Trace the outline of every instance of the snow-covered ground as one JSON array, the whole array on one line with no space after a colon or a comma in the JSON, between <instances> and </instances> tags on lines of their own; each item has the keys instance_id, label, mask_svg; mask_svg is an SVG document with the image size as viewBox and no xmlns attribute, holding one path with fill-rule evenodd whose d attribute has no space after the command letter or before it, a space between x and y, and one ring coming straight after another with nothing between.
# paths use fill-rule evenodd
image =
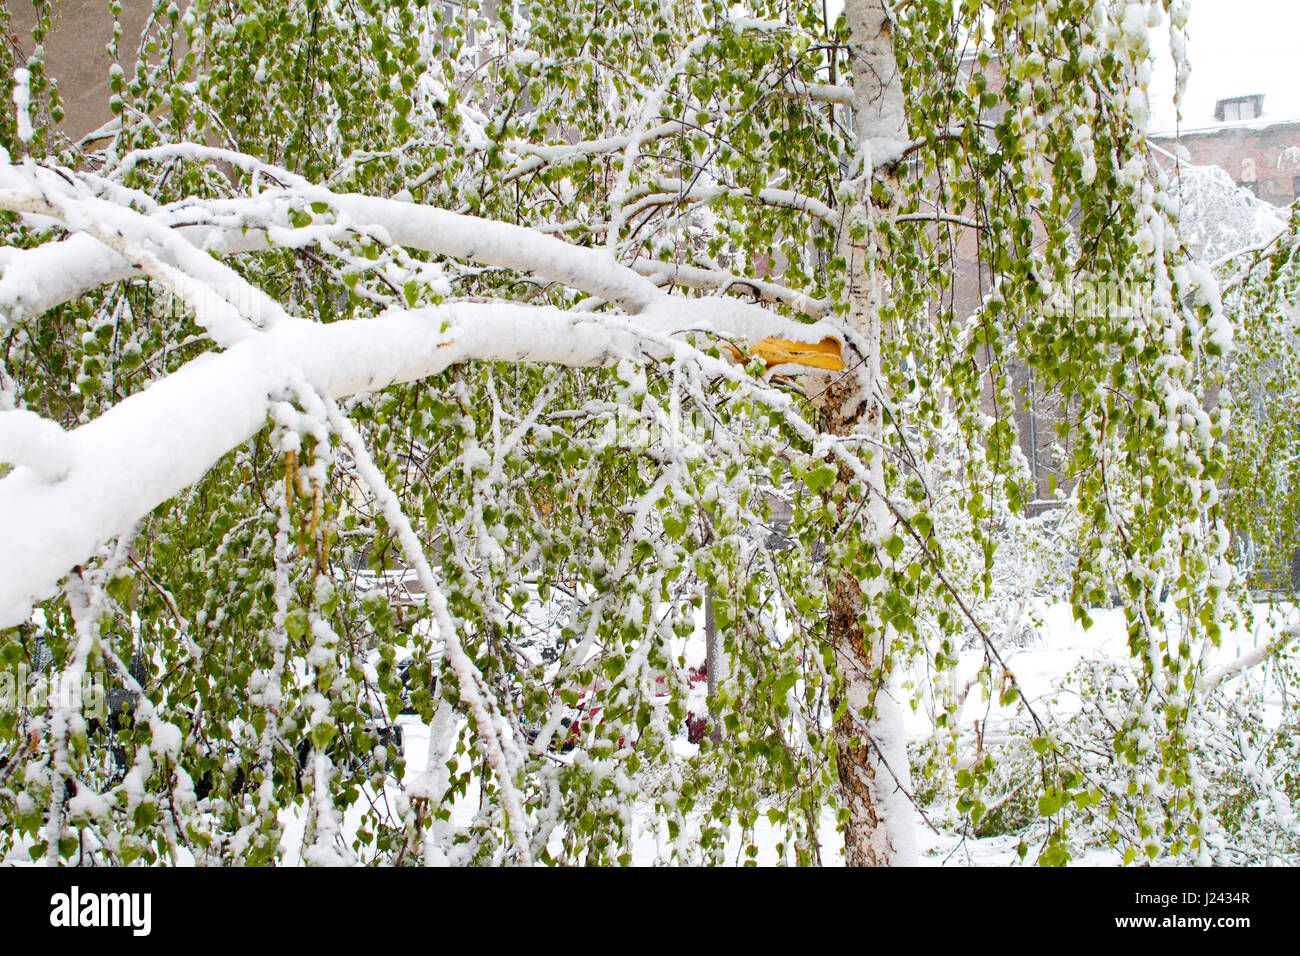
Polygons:
<instances>
[{"instance_id":1,"label":"snow-covered ground","mask_svg":"<svg viewBox=\"0 0 1300 956\"><path fill-rule=\"evenodd\" d=\"M1035 641L1008 653L1005 658L1029 702L1041 712L1065 718L1079 709L1078 698L1060 691L1063 678L1083 661L1128 658L1123 609L1103 609L1092 612L1093 625L1085 629L1073 616L1070 606L1061 602L1046 609ZM917 812L915 822L920 866L1006 866L1019 864L1018 835L976 839L950 829L934 832ZM1218 667L1266 644L1278 625L1300 618L1300 611L1294 605L1279 605L1271 611L1260 603L1253 626L1234 629L1205 657L1206 669ZM638 837L632 847L634 864L649 865L665 857L670 849L648 812L639 815ZM416 717L402 716L408 779L414 779L425 770L429 731ZM1016 705L1002 707L997 700L985 700L973 689L961 714L965 723L977 717L986 728L1007 724L1016 713ZM783 834L760 815L755 831L758 865L774 865L780 862L776 847ZM833 813L826 810L819 821L823 862L831 866L841 862L842 838L837 831ZM1116 866L1122 863L1120 851L1089 850L1072 860L1074 866ZM909 735L916 743L932 732L922 708L909 713ZM958 669L958 684L980 669L984 658L977 648L964 654ZM743 864L746 842L734 827L727 854L728 863ZM688 664L702 663L702 642L696 639L687 650ZM1272 721L1279 719L1281 700L1269 701ZM472 807L465 806L464 823L472 816Z\"/></svg>"},{"instance_id":2,"label":"snow-covered ground","mask_svg":"<svg viewBox=\"0 0 1300 956\"><path fill-rule=\"evenodd\" d=\"M1128 658L1122 609L1102 609L1092 612L1093 625L1086 629L1074 619L1068 603L1045 608L1036 639L1009 652L1005 658L1030 703L1040 712L1063 718L1078 710L1079 699L1061 691L1062 680L1071 670L1089 659L1112 660ZM978 839L944 826L936 833L917 812L915 822L919 865L928 866L1007 866L1019 864L1019 834ZM1206 669L1225 665L1267 644L1279 626L1300 619L1300 608L1285 603L1271 608L1259 603L1254 624L1231 631L1206 656ZM650 813L634 811L636 832L632 848L633 864L648 865L667 859L671 847ZM403 733L407 783L413 782L426 771L430 727L410 715L397 718ZM986 729L1005 725L1015 716L1015 706L1004 707L973 689L968 696L961 715L964 726L977 718ZM760 815L754 832L758 865L775 865L781 862L777 846L783 834ZM842 840L831 811L823 812L819 827L823 863L834 866L841 861ZM304 824L301 814L288 814L282 841L288 866L300 862ZM1120 853L1092 849L1072 859L1073 866L1117 866L1122 862ZM744 864L747 843L737 826L731 833L725 860L731 864ZM909 715L908 731L914 743L923 740L932 730L922 707ZM478 795L473 788L455 807L454 822L467 825L477 809ZM964 654L958 668L959 684L983 666L982 652L973 648ZM357 831L368 802L361 799L340 823L344 834ZM31 865L24 843L7 857L5 864ZM1269 700L1266 721L1277 723L1284 701ZM688 664L702 663L703 653L695 639L687 649ZM682 739L682 749L695 749Z\"/></svg>"}]
</instances>

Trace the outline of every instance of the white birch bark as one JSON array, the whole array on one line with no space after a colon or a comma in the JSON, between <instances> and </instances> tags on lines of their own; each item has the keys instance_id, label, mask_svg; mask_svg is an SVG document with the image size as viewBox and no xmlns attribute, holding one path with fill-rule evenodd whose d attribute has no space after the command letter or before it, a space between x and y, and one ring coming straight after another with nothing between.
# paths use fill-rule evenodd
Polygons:
<instances>
[{"instance_id":1,"label":"white birch bark","mask_svg":"<svg viewBox=\"0 0 1300 956\"><path fill-rule=\"evenodd\" d=\"M907 140L901 84L896 64L889 21L883 0L847 0L845 12L849 27L857 152L852 184L854 198L841 227L840 250L848 264L848 326L857 334L864 361L859 369L827 392L821 407L826 429L836 434L865 433L871 447L879 448L883 437L881 407L875 396L881 387L882 308L887 294L881 279L876 222L896 213L896 206L875 207L870 198L873 178L882 180L891 195L899 182L892 167ZM845 860L851 866L897 865L913 862L913 831L906 747L900 710L887 670L889 636L872 605L873 594L846 572L835 584L828 635L842 675L848 711L835 727L842 798L850 814L845 833ZM884 535L889 515L883 500L876 494L864 510L864 539L878 543ZM869 464L870 487L884 489L882 458L877 454ZM847 487L848 475L842 472L840 489Z\"/></svg>"}]
</instances>

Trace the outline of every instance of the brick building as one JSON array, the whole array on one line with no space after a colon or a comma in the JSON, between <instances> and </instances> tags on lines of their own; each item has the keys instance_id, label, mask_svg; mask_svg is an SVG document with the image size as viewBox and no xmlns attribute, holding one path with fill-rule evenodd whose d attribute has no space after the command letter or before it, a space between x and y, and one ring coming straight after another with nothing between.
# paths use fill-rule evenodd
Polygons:
<instances>
[{"instance_id":1,"label":"brick building","mask_svg":"<svg viewBox=\"0 0 1300 956\"><path fill-rule=\"evenodd\" d=\"M1249 190L1262 200L1276 206L1289 206L1300 194L1300 118L1287 119L1271 117L1264 113L1265 97L1262 93L1221 99L1217 102L1212 124L1180 130L1175 134L1153 135L1151 140L1155 145L1193 165L1220 167L1240 186Z\"/></svg>"}]
</instances>

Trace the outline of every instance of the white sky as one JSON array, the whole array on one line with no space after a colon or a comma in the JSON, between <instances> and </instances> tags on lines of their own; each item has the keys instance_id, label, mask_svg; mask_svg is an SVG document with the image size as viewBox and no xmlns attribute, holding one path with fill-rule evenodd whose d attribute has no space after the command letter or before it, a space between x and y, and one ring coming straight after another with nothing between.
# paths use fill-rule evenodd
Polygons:
<instances>
[{"instance_id":1,"label":"white sky","mask_svg":"<svg viewBox=\"0 0 1300 956\"><path fill-rule=\"evenodd\" d=\"M1214 124L1214 103L1221 98L1259 93L1264 93L1263 116L1279 119L1300 117L1300 0L1191 0L1188 32L1191 71L1182 111L1182 129L1194 129ZM1161 44L1152 43L1157 50L1156 70L1150 92L1152 114L1151 131L1171 131L1174 126L1173 92L1174 73L1167 47L1167 23L1159 29Z\"/></svg>"}]
</instances>

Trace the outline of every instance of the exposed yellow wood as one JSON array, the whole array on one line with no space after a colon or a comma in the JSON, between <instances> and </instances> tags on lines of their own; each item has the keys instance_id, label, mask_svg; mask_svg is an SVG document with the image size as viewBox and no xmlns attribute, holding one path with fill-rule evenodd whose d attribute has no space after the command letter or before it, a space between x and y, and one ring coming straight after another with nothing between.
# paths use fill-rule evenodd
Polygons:
<instances>
[{"instance_id":1,"label":"exposed yellow wood","mask_svg":"<svg viewBox=\"0 0 1300 956\"><path fill-rule=\"evenodd\" d=\"M791 364L836 371L845 369L840 343L834 337L826 337L818 343L809 343L770 337L760 340L751 347L750 354L763 360L767 367ZM744 357L739 350L731 346L726 346L736 362L742 362Z\"/></svg>"}]
</instances>

